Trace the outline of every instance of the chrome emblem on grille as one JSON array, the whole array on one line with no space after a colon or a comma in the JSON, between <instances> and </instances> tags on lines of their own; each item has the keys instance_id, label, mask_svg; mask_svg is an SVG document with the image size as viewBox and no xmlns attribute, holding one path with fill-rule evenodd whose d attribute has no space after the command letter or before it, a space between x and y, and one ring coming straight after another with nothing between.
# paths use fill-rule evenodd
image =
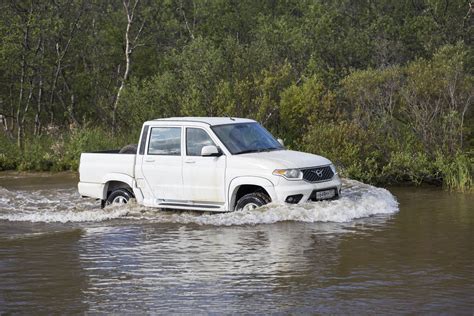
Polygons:
<instances>
[{"instance_id":1,"label":"chrome emblem on grille","mask_svg":"<svg viewBox=\"0 0 474 316\"><path fill-rule=\"evenodd\" d=\"M320 178L321 178L323 174L323 170L321 169L317 169L315 170L311 170L311 172L315 174Z\"/></svg>"}]
</instances>

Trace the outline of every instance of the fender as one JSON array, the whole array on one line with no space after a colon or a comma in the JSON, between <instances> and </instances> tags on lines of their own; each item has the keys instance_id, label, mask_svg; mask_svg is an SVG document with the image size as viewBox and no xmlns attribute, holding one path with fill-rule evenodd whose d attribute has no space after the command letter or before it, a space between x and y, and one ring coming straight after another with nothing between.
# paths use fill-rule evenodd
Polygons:
<instances>
[{"instance_id":1,"label":"fender","mask_svg":"<svg viewBox=\"0 0 474 316\"><path fill-rule=\"evenodd\" d=\"M103 191L102 195L102 199L106 199L107 197L107 188L108 186L106 184L111 181L114 181L126 183L133 191L134 194L137 200L141 201L143 198L142 192L136 187L134 178L128 175L120 173L107 173L102 180L102 183L104 183Z\"/></svg>"},{"instance_id":2,"label":"fender","mask_svg":"<svg viewBox=\"0 0 474 316\"><path fill-rule=\"evenodd\" d=\"M229 184L228 195L228 202L229 200L228 208L231 212L232 206L236 203L235 198L237 191L238 187L242 185L254 185L262 187L266 190L270 197L272 201L275 201L277 198L273 183L268 179L263 177L251 176L244 176L238 177L232 179Z\"/></svg>"}]
</instances>

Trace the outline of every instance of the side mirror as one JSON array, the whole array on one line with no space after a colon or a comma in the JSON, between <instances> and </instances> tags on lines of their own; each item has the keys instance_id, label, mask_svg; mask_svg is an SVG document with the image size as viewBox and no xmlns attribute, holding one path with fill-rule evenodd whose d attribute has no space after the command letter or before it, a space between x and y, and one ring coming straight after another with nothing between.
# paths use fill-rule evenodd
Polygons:
<instances>
[{"instance_id":1,"label":"side mirror","mask_svg":"<svg viewBox=\"0 0 474 316\"><path fill-rule=\"evenodd\" d=\"M221 154L220 150L215 146L213 145L207 145L209 146L204 146L201 151L201 156L207 157L212 156L220 156Z\"/></svg>"},{"instance_id":2,"label":"side mirror","mask_svg":"<svg viewBox=\"0 0 474 316\"><path fill-rule=\"evenodd\" d=\"M277 139L277 140L281 145L282 146L284 147L284 141L280 138Z\"/></svg>"}]
</instances>

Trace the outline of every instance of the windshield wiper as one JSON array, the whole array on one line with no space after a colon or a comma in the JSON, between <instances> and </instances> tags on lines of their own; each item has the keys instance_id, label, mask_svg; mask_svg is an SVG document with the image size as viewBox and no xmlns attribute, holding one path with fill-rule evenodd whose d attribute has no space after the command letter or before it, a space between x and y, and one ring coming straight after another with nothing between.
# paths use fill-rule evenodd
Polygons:
<instances>
[{"instance_id":1,"label":"windshield wiper","mask_svg":"<svg viewBox=\"0 0 474 316\"><path fill-rule=\"evenodd\" d=\"M237 156L237 154L254 153L263 152L267 152L275 150L279 150L282 148L272 147L271 148L257 149L246 150L236 153Z\"/></svg>"},{"instance_id":2,"label":"windshield wiper","mask_svg":"<svg viewBox=\"0 0 474 316\"><path fill-rule=\"evenodd\" d=\"M236 153L236 155L239 154L252 153L259 152L259 150L253 149L251 150L246 150Z\"/></svg>"}]
</instances>

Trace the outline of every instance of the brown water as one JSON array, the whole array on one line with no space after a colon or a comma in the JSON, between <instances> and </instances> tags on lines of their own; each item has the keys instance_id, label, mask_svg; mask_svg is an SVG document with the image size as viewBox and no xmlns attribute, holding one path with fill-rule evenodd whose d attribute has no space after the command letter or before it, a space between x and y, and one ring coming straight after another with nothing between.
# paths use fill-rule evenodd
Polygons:
<instances>
[{"instance_id":1,"label":"brown water","mask_svg":"<svg viewBox=\"0 0 474 316\"><path fill-rule=\"evenodd\" d=\"M137 205L99 210L97 202L80 198L75 189L76 177L73 173L61 175L0 173L0 313L135 313L139 312L160 313L333 313L369 314L382 313L448 313L472 315L474 311L474 195L452 194L433 188L391 188L387 191L348 180L344 180L344 195L340 200L299 206L271 205L256 211L225 214L208 214L148 209Z\"/></svg>"}]
</instances>

